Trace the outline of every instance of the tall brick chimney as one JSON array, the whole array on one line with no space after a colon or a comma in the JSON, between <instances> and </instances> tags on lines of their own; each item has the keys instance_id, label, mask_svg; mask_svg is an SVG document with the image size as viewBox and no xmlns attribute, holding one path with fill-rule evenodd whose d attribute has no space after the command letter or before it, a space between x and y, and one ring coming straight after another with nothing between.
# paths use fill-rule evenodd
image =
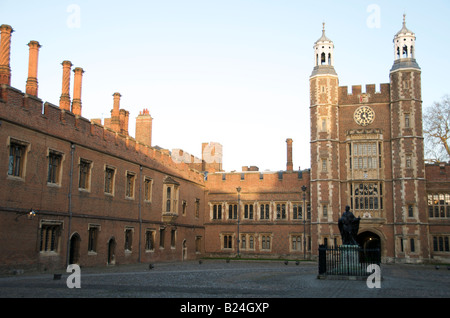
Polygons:
<instances>
[{"instance_id":1,"label":"tall brick chimney","mask_svg":"<svg viewBox=\"0 0 450 318\"><path fill-rule=\"evenodd\" d=\"M293 171L292 151L292 144L293 140L290 138L289 137L286 141L287 145L287 161L286 170L289 171Z\"/></svg>"},{"instance_id":2,"label":"tall brick chimney","mask_svg":"<svg viewBox=\"0 0 450 318\"><path fill-rule=\"evenodd\" d=\"M4 24L0 26L1 39L0 40L0 84L4 84L11 85L11 78L10 57L11 35L14 31L11 26Z\"/></svg>"},{"instance_id":3,"label":"tall brick chimney","mask_svg":"<svg viewBox=\"0 0 450 318\"><path fill-rule=\"evenodd\" d=\"M136 119L136 128L135 139L140 142L149 146L151 146L152 136L152 118L150 114L148 109L144 109L144 110L140 112L138 117Z\"/></svg>"},{"instance_id":4,"label":"tall brick chimney","mask_svg":"<svg viewBox=\"0 0 450 318\"><path fill-rule=\"evenodd\" d=\"M62 86L62 93L60 99L60 108L65 110L70 111L70 75L72 64L71 62L66 60L62 62L63 67Z\"/></svg>"},{"instance_id":5,"label":"tall brick chimney","mask_svg":"<svg viewBox=\"0 0 450 318\"><path fill-rule=\"evenodd\" d=\"M128 128L129 116L129 112L123 109L120 109L119 112L119 119L120 129L119 131L121 134L128 135Z\"/></svg>"},{"instance_id":6,"label":"tall brick chimney","mask_svg":"<svg viewBox=\"0 0 450 318\"><path fill-rule=\"evenodd\" d=\"M26 84L26 94L32 95L34 96L38 96L38 83L37 79L38 65L38 60L39 48L42 46L36 41L31 41L28 43L29 49L29 61L28 76Z\"/></svg>"},{"instance_id":7,"label":"tall brick chimney","mask_svg":"<svg viewBox=\"0 0 450 318\"><path fill-rule=\"evenodd\" d=\"M116 91L113 95L113 110L112 108L111 113L110 128L115 131L118 132L122 131L121 130L120 119L120 102L121 94L117 92Z\"/></svg>"},{"instance_id":8,"label":"tall brick chimney","mask_svg":"<svg viewBox=\"0 0 450 318\"><path fill-rule=\"evenodd\" d=\"M81 100L82 77L84 71L82 68L78 67L73 70L75 75L74 76L73 100L72 103L72 112L76 115L81 116L82 105Z\"/></svg>"}]
</instances>

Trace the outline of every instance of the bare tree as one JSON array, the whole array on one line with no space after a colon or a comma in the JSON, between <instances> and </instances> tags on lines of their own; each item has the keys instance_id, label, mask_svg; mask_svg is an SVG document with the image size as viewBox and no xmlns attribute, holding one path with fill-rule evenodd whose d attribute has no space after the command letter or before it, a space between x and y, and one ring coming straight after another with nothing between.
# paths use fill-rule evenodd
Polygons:
<instances>
[{"instance_id":1,"label":"bare tree","mask_svg":"<svg viewBox=\"0 0 450 318\"><path fill-rule=\"evenodd\" d=\"M423 120L425 143L425 149L427 160L434 162L450 161L450 148L449 144L450 134L450 95L444 96L440 102L434 102L432 106L425 108L423 114Z\"/></svg>"}]
</instances>

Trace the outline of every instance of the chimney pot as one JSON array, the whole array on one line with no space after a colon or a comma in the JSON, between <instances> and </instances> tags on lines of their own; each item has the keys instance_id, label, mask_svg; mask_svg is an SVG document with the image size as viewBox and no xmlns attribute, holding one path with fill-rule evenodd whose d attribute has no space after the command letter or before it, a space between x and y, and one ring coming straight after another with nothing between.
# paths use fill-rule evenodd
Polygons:
<instances>
[{"instance_id":1,"label":"chimney pot","mask_svg":"<svg viewBox=\"0 0 450 318\"><path fill-rule=\"evenodd\" d=\"M26 93L34 96L38 96L38 83L37 78L38 64L38 60L39 48L42 46L36 41L31 41L28 43L29 49L29 61L28 76L26 84Z\"/></svg>"},{"instance_id":2,"label":"chimney pot","mask_svg":"<svg viewBox=\"0 0 450 318\"><path fill-rule=\"evenodd\" d=\"M0 27L1 38L0 41L0 84L6 84L10 86L11 82L10 54L11 40L11 35L14 31L10 25L2 24Z\"/></svg>"}]
</instances>

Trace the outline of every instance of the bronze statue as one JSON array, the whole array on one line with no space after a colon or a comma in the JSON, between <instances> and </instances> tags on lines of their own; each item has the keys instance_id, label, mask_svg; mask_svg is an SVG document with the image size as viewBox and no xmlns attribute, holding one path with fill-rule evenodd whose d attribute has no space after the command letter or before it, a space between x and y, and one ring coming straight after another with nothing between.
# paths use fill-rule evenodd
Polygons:
<instances>
[{"instance_id":1,"label":"bronze statue","mask_svg":"<svg viewBox=\"0 0 450 318\"><path fill-rule=\"evenodd\" d=\"M359 229L360 217L356 218L350 210L350 206L346 206L345 211L342 216L338 221L338 225L342 239L343 245L359 245L356 241L356 237Z\"/></svg>"}]
</instances>

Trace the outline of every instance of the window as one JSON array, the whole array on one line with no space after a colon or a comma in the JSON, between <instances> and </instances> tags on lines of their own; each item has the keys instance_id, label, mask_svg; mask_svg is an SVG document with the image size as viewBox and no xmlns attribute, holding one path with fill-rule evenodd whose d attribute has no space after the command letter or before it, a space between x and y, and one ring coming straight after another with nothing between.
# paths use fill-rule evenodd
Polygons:
<instances>
[{"instance_id":1,"label":"window","mask_svg":"<svg viewBox=\"0 0 450 318\"><path fill-rule=\"evenodd\" d=\"M113 194L114 192L114 183L115 169L110 167L105 167L105 185L104 192L108 194Z\"/></svg>"},{"instance_id":2,"label":"window","mask_svg":"<svg viewBox=\"0 0 450 318\"><path fill-rule=\"evenodd\" d=\"M246 249L247 245L246 240L246 236L247 235L243 234L241 236L241 247L242 249Z\"/></svg>"},{"instance_id":3,"label":"window","mask_svg":"<svg viewBox=\"0 0 450 318\"><path fill-rule=\"evenodd\" d=\"M350 169L358 170L377 169L378 166L377 163L381 162L381 157L380 152L381 148L380 144L377 148L377 142L372 142L364 143L360 142L356 142L351 145L350 151L351 162Z\"/></svg>"},{"instance_id":4,"label":"window","mask_svg":"<svg viewBox=\"0 0 450 318\"><path fill-rule=\"evenodd\" d=\"M230 204L228 207L228 219L237 219L237 208L238 208L237 204Z\"/></svg>"},{"instance_id":5,"label":"window","mask_svg":"<svg viewBox=\"0 0 450 318\"><path fill-rule=\"evenodd\" d=\"M228 234L225 234L223 237L223 248L226 249L231 249L232 247L232 235Z\"/></svg>"},{"instance_id":6,"label":"window","mask_svg":"<svg viewBox=\"0 0 450 318\"><path fill-rule=\"evenodd\" d=\"M197 198L195 204L195 217L197 218L199 217L200 205L200 199Z\"/></svg>"},{"instance_id":7,"label":"window","mask_svg":"<svg viewBox=\"0 0 450 318\"><path fill-rule=\"evenodd\" d=\"M302 250L301 243L302 236L300 235L292 235L291 238L291 250L294 251L300 251Z\"/></svg>"},{"instance_id":8,"label":"window","mask_svg":"<svg viewBox=\"0 0 450 318\"><path fill-rule=\"evenodd\" d=\"M59 153L54 151L49 151L48 158L48 170L47 183L54 184L60 184L61 179L60 178L61 172L62 154Z\"/></svg>"},{"instance_id":9,"label":"window","mask_svg":"<svg viewBox=\"0 0 450 318\"><path fill-rule=\"evenodd\" d=\"M429 218L450 218L450 193L437 193L433 194L428 194L428 204Z\"/></svg>"},{"instance_id":10,"label":"window","mask_svg":"<svg viewBox=\"0 0 450 318\"><path fill-rule=\"evenodd\" d=\"M10 143L9 145L10 149L9 154L9 158L8 175L16 177L24 178L25 165L27 149L28 144L21 141L10 139Z\"/></svg>"},{"instance_id":11,"label":"window","mask_svg":"<svg viewBox=\"0 0 450 318\"><path fill-rule=\"evenodd\" d=\"M450 248L449 241L450 240L449 236L433 236L433 251L436 252L450 252Z\"/></svg>"},{"instance_id":12,"label":"window","mask_svg":"<svg viewBox=\"0 0 450 318\"><path fill-rule=\"evenodd\" d=\"M244 207L244 218L247 219L253 219L254 205L252 204L245 204Z\"/></svg>"},{"instance_id":13,"label":"window","mask_svg":"<svg viewBox=\"0 0 450 318\"><path fill-rule=\"evenodd\" d=\"M323 172L327 172L327 159L323 158L321 160L321 171Z\"/></svg>"},{"instance_id":14,"label":"window","mask_svg":"<svg viewBox=\"0 0 450 318\"><path fill-rule=\"evenodd\" d=\"M178 212L178 207L179 183L170 177L168 177L164 180L163 195L163 212L166 213L173 213L177 214Z\"/></svg>"},{"instance_id":15,"label":"window","mask_svg":"<svg viewBox=\"0 0 450 318\"><path fill-rule=\"evenodd\" d=\"M89 190L90 186L90 180L91 168L92 162L88 160L80 158L79 167L79 189Z\"/></svg>"},{"instance_id":16,"label":"window","mask_svg":"<svg viewBox=\"0 0 450 318\"><path fill-rule=\"evenodd\" d=\"M261 237L261 249L264 250L270 250L271 248L271 238L270 234L262 234Z\"/></svg>"},{"instance_id":17,"label":"window","mask_svg":"<svg viewBox=\"0 0 450 318\"><path fill-rule=\"evenodd\" d=\"M284 204L278 203L276 206L276 219L286 219L286 204Z\"/></svg>"},{"instance_id":18,"label":"window","mask_svg":"<svg viewBox=\"0 0 450 318\"><path fill-rule=\"evenodd\" d=\"M294 203L293 206L293 219L302 219L302 208L301 204Z\"/></svg>"},{"instance_id":19,"label":"window","mask_svg":"<svg viewBox=\"0 0 450 318\"><path fill-rule=\"evenodd\" d=\"M410 114L404 114L404 120L405 128L409 128L410 126Z\"/></svg>"},{"instance_id":20,"label":"window","mask_svg":"<svg viewBox=\"0 0 450 318\"><path fill-rule=\"evenodd\" d=\"M322 210L322 216L324 217L328 217L327 209L327 205L323 205Z\"/></svg>"},{"instance_id":21,"label":"window","mask_svg":"<svg viewBox=\"0 0 450 318\"><path fill-rule=\"evenodd\" d=\"M410 252L415 252L415 241L412 237L410 240Z\"/></svg>"},{"instance_id":22,"label":"window","mask_svg":"<svg viewBox=\"0 0 450 318\"><path fill-rule=\"evenodd\" d=\"M406 169L407 168L411 168L412 166L412 159L411 155L406 155L405 162Z\"/></svg>"},{"instance_id":23,"label":"window","mask_svg":"<svg viewBox=\"0 0 450 318\"><path fill-rule=\"evenodd\" d=\"M351 208L355 210L379 210L383 209L382 187L382 183L355 183L351 184L351 194L352 198L351 203L352 203Z\"/></svg>"},{"instance_id":24,"label":"window","mask_svg":"<svg viewBox=\"0 0 450 318\"><path fill-rule=\"evenodd\" d=\"M97 240L100 227L101 226L97 225L89 224L88 229L88 252L97 252Z\"/></svg>"},{"instance_id":25,"label":"window","mask_svg":"<svg viewBox=\"0 0 450 318\"><path fill-rule=\"evenodd\" d=\"M413 205L409 205L407 206L408 212L408 217L412 218L413 216L414 218L414 209Z\"/></svg>"},{"instance_id":26,"label":"window","mask_svg":"<svg viewBox=\"0 0 450 318\"><path fill-rule=\"evenodd\" d=\"M214 220L219 219L219 220L222 219L222 205L220 204L213 204L213 213L212 217Z\"/></svg>"},{"instance_id":27,"label":"window","mask_svg":"<svg viewBox=\"0 0 450 318\"><path fill-rule=\"evenodd\" d=\"M177 230L173 229L171 231L171 248L175 248L176 246L176 231Z\"/></svg>"},{"instance_id":28,"label":"window","mask_svg":"<svg viewBox=\"0 0 450 318\"><path fill-rule=\"evenodd\" d=\"M187 203L184 199L182 202L182 215L186 215L187 205Z\"/></svg>"},{"instance_id":29,"label":"window","mask_svg":"<svg viewBox=\"0 0 450 318\"><path fill-rule=\"evenodd\" d=\"M153 251L154 249L154 243L155 231L153 230L146 230L145 235L145 250L148 251Z\"/></svg>"},{"instance_id":30,"label":"window","mask_svg":"<svg viewBox=\"0 0 450 318\"><path fill-rule=\"evenodd\" d=\"M132 245L133 233L133 229L131 228L126 228L125 231L125 243L124 247L125 251L132 251Z\"/></svg>"},{"instance_id":31,"label":"window","mask_svg":"<svg viewBox=\"0 0 450 318\"><path fill-rule=\"evenodd\" d=\"M135 180L135 174L130 172L127 172L126 177L126 197L129 198L134 198Z\"/></svg>"},{"instance_id":32,"label":"window","mask_svg":"<svg viewBox=\"0 0 450 318\"><path fill-rule=\"evenodd\" d=\"M269 209L270 205L266 203L264 204L260 204L260 219L263 220L269 220L270 213L268 212L270 211Z\"/></svg>"},{"instance_id":33,"label":"window","mask_svg":"<svg viewBox=\"0 0 450 318\"><path fill-rule=\"evenodd\" d=\"M165 238L165 228L160 228L160 242L159 246L160 248L164 248Z\"/></svg>"},{"instance_id":34,"label":"window","mask_svg":"<svg viewBox=\"0 0 450 318\"><path fill-rule=\"evenodd\" d=\"M321 130L322 132L326 132L327 130L327 121L326 119L322 119Z\"/></svg>"},{"instance_id":35,"label":"window","mask_svg":"<svg viewBox=\"0 0 450 318\"><path fill-rule=\"evenodd\" d=\"M151 202L152 200L152 185L153 181L151 178L145 177L144 180L144 201Z\"/></svg>"},{"instance_id":36,"label":"window","mask_svg":"<svg viewBox=\"0 0 450 318\"><path fill-rule=\"evenodd\" d=\"M40 248L40 252L52 252L59 253L59 246L61 233L61 229L62 225L60 223L56 224L52 222L48 224L45 223L41 224Z\"/></svg>"}]
</instances>

